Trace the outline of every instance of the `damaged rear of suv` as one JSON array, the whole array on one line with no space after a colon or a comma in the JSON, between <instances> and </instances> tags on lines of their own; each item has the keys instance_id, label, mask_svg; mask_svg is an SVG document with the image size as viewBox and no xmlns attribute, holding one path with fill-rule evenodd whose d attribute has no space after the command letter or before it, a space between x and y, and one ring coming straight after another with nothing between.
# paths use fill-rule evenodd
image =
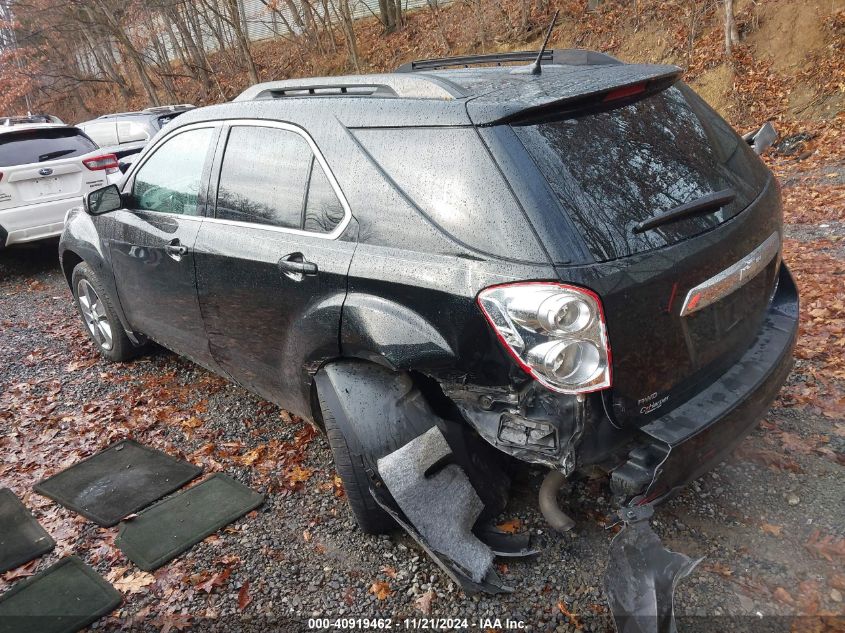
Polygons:
<instances>
[{"instance_id":1,"label":"damaged rear of suv","mask_svg":"<svg viewBox=\"0 0 845 633\"><path fill-rule=\"evenodd\" d=\"M336 455L349 451L359 468L351 468L387 509L393 501L406 514L420 500L404 499L412 488L426 501L410 524L464 505L421 490L421 478L384 479L400 447L436 424L488 511L507 487L476 438L507 455L551 469L539 501L548 520L559 530L573 525L554 503L558 490L575 470L597 465L608 473L611 489L622 506L661 500L714 465L752 429L771 403L791 368L798 313L797 289L781 257L781 206L778 185L751 148L668 67L622 65L598 54L557 51L540 77L500 68L443 69L450 61L422 62L407 70L472 91L465 103L470 125L457 121L374 122L348 131L375 175L392 186L397 206L373 205L373 217L361 216L362 234L350 270L341 330L343 352L375 363L367 369L354 360L327 366L316 377L324 411L349 444L335 448ZM372 527L373 512L357 504L354 494L349 497L363 525ZM420 473L438 462L420 452ZM400 216L398 206L413 208L414 222Z\"/></svg>"},{"instance_id":2,"label":"damaged rear of suv","mask_svg":"<svg viewBox=\"0 0 845 633\"><path fill-rule=\"evenodd\" d=\"M109 324L107 356L118 361L148 336L325 428L354 515L365 532L382 532L400 523L466 590L502 590L492 564L493 555L520 556L534 552L527 538L501 534L489 523L505 506L514 459L550 469L540 492L540 507L556 530L573 525L556 504L557 492L577 469L602 468L623 508L658 501L713 465L749 431L771 403L790 370L798 313L797 289L781 257L781 203L777 184L749 145L681 81L674 66L625 64L603 54L584 51L544 51L414 62L390 74L291 80L254 85L231 103L191 110L169 125L128 173L122 191L90 197L84 214L72 213L60 247L62 263L90 329ZM160 183L192 170L195 174L174 211L172 186ZM275 202L300 185L286 224ZM169 145L184 167L175 170L163 157ZM90 303L107 306L105 317L84 311ZM136 181L160 184L139 196ZM504 66L537 58L533 67ZM162 319L173 308L181 318Z\"/></svg>"}]
</instances>

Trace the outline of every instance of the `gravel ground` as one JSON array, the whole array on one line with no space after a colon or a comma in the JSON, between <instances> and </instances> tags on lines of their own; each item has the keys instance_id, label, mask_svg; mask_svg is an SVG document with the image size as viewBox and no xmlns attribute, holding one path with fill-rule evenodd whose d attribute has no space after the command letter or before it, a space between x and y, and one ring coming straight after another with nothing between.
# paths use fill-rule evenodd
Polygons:
<instances>
[{"instance_id":1,"label":"gravel ground","mask_svg":"<svg viewBox=\"0 0 845 633\"><path fill-rule=\"evenodd\" d=\"M37 480L128 435L201 463L209 470L222 470L268 495L263 507L190 550L137 586L126 585L124 606L92 627L96 630L207 631L307 630L309 618L392 618L395 625L405 618L466 618L469 629L506 630L505 618L520 622L525 631L608 631L602 576L612 534L598 523L611 509L604 481L579 480L565 503L578 526L566 536L549 534L536 507L536 492L542 473L526 469L515 483L511 503L501 520L518 518L544 545L536 559L503 563L498 570L515 592L497 596L465 596L403 532L375 538L359 532L336 485L328 443L270 404L161 349L129 364L109 365L97 358L83 334L56 261L55 242L0 251L0 479L20 496L57 538L60 546L31 569L42 570L67 553L77 553L106 577L132 579L137 571L111 544L118 528L100 529L28 490ZM791 620L793 616L842 615L842 539L845 535L842 449L841 422L777 404L735 455L657 511L655 528L669 548L705 560L679 587L675 602L681 630L788 630L803 623L820 631L845 621ZM818 436L825 437L824 450L796 449L796 437L810 447ZM231 574L204 588L202 582L228 568ZM292 463L309 475L304 482L291 477ZM822 551L807 545L820 540L840 546ZM790 447L781 442L783 432L794 438ZM208 451L209 441L230 451ZM12 585L8 575L0 583L0 591ZM790 380L802 380L800 363ZM270 460L268 447L281 447Z\"/></svg>"}]
</instances>

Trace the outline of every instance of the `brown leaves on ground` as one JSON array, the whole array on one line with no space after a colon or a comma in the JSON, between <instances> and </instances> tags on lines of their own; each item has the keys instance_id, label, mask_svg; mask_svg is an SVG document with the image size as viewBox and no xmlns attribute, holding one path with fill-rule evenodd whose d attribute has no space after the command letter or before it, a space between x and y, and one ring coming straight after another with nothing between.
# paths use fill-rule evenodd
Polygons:
<instances>
[{"instance_id":1,"label":"brown leaves on ground","mask_svg":"<svg viewBox=\"0 0 845 633\"><path fill-rule=\"evenodd\" d=\"M415 608L420 611L423 615L427 616L431 614L432 603L436 595L433 590L430 589L415 599L414 604Z\"/></svg>"},{"instance_id":2,"label":"brown leaves on ground","mask_svg":"<svg viewBox=\"0 0 845 633\"><path fill-rule=\"evenodd\" d=\"M250 584L247 579L242 585L238 593L238 607L241 611L245 610L248 605L252 602L252 598L249 594L249 588Z\"/></svg>"},{"instance_id":3,"label":"brown leaves on ground","mask_svg":"<svg viewBox=\"0 0 845 633\"><path fill-rule=\"evenodd\" d=\"M393 594L388 583L384 581L375 581L371 586L369 590L371 594L375 595L376 599L380 601L386 599Z\"/></svg>"},{"instance_id":4,"label":"brown leaves on ground","mask_svg":"<svg viewBox=\"0 0 845 633\"><path fill-rule=\"evenodd\" d=\"M576 629L581 629L582 625L579 619L578 615L570 611L567 607L564 601L561 600L557 603L557 607L559 610L568 620Z\"/></svg>"},{"instance_id":5,"label":"brown leaves on ground","mask_svg":"<svg viewBox=\"0 0 845 633\"><path fill-rule=\"evenodd\" d=\"M766 523L762 523L760 527L761 531L770 535L778 537L782 535L783 526Z\"/></svg>"},{"instance_id":6,"label":"brown leaves on ground","mask_svg":"<svg viewBox=\"0 0 845 633\"><path fill-rule=\"evenodd\" d=\"M822 535L819 530L814 530L805 544L805 548L812 554L817 557L823 558L829 562L839 564L845 564L845 538L840 538L829 535Z\"/></svg>"},{"instance_id":7,"label":"brown leaves on ground","mask_svg":"<svg viewBox=\"0 0 845 633\"><path fill-rule=\"evenodd\" d=\"M119 591L125 594L141 593L146 591L149 586L155 584L155 578L152 574L144 572L137 572L123 576L111 581L113 586Z\"/></svg>"},{"instance_id":8,"label":"brown leaves on ground","mask_svg":"<svg viewBox=\"0 0 845 633\"><path fill-rule=\"evenodd\" d=\"M216 573L203 572L191 578L192 583L198 591L203 591L210 594L216 588L226 585L232 572L232 567L227 567L221 571Z\"/></svg>"}]
</instances>

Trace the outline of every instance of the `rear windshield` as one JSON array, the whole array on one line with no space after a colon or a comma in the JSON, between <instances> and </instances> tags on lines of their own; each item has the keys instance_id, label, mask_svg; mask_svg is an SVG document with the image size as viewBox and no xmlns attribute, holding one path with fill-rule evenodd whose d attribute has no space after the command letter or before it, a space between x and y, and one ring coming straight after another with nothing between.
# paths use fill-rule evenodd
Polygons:
<instances>
[{"instance_id":1,"label":"rear windshield","mask_svg":"<svg viewBox=\"0 0 845 633\"><path fill-rule=\"evenodd\" d=\"M86 154L97 149L97 145L79 130L74 128L60 128L56 129L32 129L0 134L0 167L45 162Z\"/></svg>"},{"instance_id":2,"label":"rear windshield","mask_svg":"<svg viewBox=\"0 0 845 633\"><path fill-rule=\"evenodd\" d=\"M766 171L746 143L713 111L686 86L680 85L625 107L578 118L513 127L552 188L563 211L575 222L596 260L604 261L647 251L697 235L733 217L752 202L765 183ZM675 221L642 233L634 233L631 229L639 222L711 193L731 188L737 194L734 200L717 212Z\"/></svg>"}]
</instances>

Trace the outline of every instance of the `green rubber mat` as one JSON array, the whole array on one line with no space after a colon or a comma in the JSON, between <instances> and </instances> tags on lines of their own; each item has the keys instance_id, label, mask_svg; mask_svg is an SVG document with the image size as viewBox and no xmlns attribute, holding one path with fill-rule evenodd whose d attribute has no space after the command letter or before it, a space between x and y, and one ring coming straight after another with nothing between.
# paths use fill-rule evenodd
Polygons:
<instances>
[{"instance_id":1,"label":"green rubber mat","mask_svg":"<svg viewBox=\"0 0 845 633\"><path fill-rule=\"evenodd\" d=\"M137 512L162 497L176 490L201 473L200 468L159 451L143 446L132 440L124 440L38 483L34 488L39 493L82 515L101 526L108 527L114 526L127 515Z\"/></svg>"},{"instance_id":2,"label":"green rubber mat","mask_svg":"<svg viewBox=\"0 0 845 633\"><path fill-rule=\"evenodd\" d=\"M177 556L216 531L257 507L263 502L264 496L243 485L226 475L217 473L199 484L152 506L130 521L122 523L115 545L134 563L145 571L154 570Z\"/></svg>"},{"instance_id":3,"label":"green rubber mat","mask_svg":"<svg viewBox=\"0 0 845 633\"><path fill-rule=\"evenodd\" d=\"M0 489L0 573L13 569L38 557L53 549L55 542L36 520L29 511L9 488Z\"/></svg>"},{"instance_id":4,"label":"green rubber mat","mask_svg":"<svg viewBox=\"0 0 845 633\"><path fill-rule=\"evenodd\" d=\"M11 589L0 597L0 633L72 633L80 630L109 613L122 603L122 595L77 556L70 556L32 577L15 584Z\"/></svg>"}]
</instances>

